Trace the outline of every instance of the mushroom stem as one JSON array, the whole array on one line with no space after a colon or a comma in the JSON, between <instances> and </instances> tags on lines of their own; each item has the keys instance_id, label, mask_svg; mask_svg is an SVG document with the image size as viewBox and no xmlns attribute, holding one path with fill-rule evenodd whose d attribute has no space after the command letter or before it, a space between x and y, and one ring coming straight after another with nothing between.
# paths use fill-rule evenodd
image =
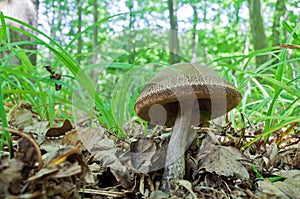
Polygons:
<instances>
[{"instance_id":1,"label":"mushroom stem","mask_svg":"<svg viewBox=\"0 0 300 199\"><path fill-rule=\"evenodd\" d=\"M180 108L178 111L173 130L168 146L166 156L165 165L165 169L163 177L165 182L164 187L164 191L168 194L170 189L172 180L176 180L183 179L185 172L185 158L184 154L188 143L189 137L193 132L191 126L194 122L198 120L198 118L193 118L193 111L195 104L195 100L185 100L180 102Z\"/></svg>"}]
</instances>

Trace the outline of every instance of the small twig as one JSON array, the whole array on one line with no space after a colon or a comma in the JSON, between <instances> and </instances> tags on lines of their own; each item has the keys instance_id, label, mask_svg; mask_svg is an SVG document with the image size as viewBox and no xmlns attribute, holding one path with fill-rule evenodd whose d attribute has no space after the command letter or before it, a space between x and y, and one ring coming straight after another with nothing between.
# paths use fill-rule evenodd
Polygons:
<instances>
[{"instance_id":1,"label":"small twig","mask_svg":"<svg viewBox=\"0 0 300 199\"><path fill-rule=\"evenodd\" d=\"M9 128L8 127L4 128L0 127L0 130L5 130L10 132L11 133L25 138L32 144L35 149L37 156L38 162L39 164L37 169L35 170L40 170L42 168L43 164L42 157L40 149L38 145L35 141L35 140L25 133L24 132Z\"/></svg>"},{"instance_id":2,"label":"small twig","mask_svg":"<svg viewBox=\"0 0 300 199\"><path fill-rule=\"evenodd\" d=\"M294 123L292 123L290 127L289 127L282 133L277 137L276 141L275 141L278 146L282 141L283 138L291 132L294 127L299 123L296 122Z\"/></svg>"},{"instance_id":3,"label":"small twig","mask_svg":"<svg viewBox=\"0 0 300 199\"><path fill-rule=\"evenodd\" d=\"M244 191L251 199L257 199L257 197L253 194L251 190L247 189Z\"/></svg>"}]
</instances>

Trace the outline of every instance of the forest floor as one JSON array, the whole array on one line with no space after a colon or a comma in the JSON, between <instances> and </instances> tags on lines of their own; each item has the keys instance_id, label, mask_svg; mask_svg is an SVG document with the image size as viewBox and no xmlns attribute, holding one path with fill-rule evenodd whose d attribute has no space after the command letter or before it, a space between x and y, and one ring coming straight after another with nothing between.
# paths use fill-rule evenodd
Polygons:
<instances>
[{"instance_id":1,"label":"forest floor","mask_svg":"<svg viewBox=\"0 0 300 199\"><path fill-rule=\"evenodd\" d=\"M41 121L29 106L17 106L11 113L9 120L10 128L5 129L11 133L12 145L12 152L6 144L2 154L0 168L0 198L151 198L155 199L172 198L300 198L300 124L294 124L290 128L273 133L267 141L259 140L244 150L240 148L254 137L263 131L246 128L237 131L229 124L222 126L199 127L194 129L196 136L186 152L186 173L185 178L174 183L169 198L161 189L163 179L165 150L172 130L157 127L150 130L147 135L143 135L144 127L135 121L129 121L124 129L124 133L129 136L123 139L119 138L93 121L85 119L75 124L71 124L70 120L58 121L49 129L49 122ZM61 126L55 124L64 122Z\"/></svg>"}]
</instances>

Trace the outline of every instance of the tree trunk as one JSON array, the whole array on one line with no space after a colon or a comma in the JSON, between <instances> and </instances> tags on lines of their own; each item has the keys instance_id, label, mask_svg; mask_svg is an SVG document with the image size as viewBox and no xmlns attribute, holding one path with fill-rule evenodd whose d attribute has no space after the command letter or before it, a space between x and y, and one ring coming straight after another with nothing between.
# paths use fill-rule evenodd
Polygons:
<instances>
[{"instance_id":1,"label":"tree trunk","mask_svg":"<svg viewBox=\"0 0 300 199\"><path fill-rule=\"evenodd\" d=\"M93 49L96 49L98 45L98 31L99 33L98 25L96 25L93 29ZM98 5L97 0L93 0L93 8L94 6L93 13L94 23L98 22ZM97 53L93 53L92 56L92 63L94 64L96 63L98 58Z\"/></svg>"},{"instance_id":2,"label":"tree trunk","mask_svg":"<svg viewBox=\"0 0 300 199\"><path fill-rule=\"evenodd\" d=\"M172 0L168 0L169 15L170 21L170 28L171 26L170 33L169 49L170 51L170 63L172 64L180 62L180 52L178 35L178 31L177 16L177 7L176 2L175 2Z\"/></svg>"},{"instance_id":3,"label":"tree trunk","mask_svg":"<svg viewBox=\"0 0 300 199\"><path fill-rule=\"evenodd\" d=\"M260 0L248 0L250 17L250 23L252 38L253 43L254 47L254 50L257 51L268 47L264 28L263 19L261 13L261 5ZM259 65L263 64L264 63L268 60L269 56L265 55L261 56L256 56L256 64Z\"/></svg>"},{"instance_id":4,"label":"tree trunk","mask_svg":"<svg viewBox=\"0 0 300 199\"><path fill-rule=\"evenodd\" d=\"M6 15L20 20L34 27L37 27L38 4L38 0L0 0L0 11L1 11ZM10 42L25 41L32 41L32 38L29 37L21 33L16 31L10 30ZM7 20L6 23L8 25L17 27L27 31L31 33L35 33L33 31L19 24L9 20ZM33 65L36 65L36 53L34 52L27 52L26 54ZM36 45L28 44L22 44L24 45L19 45L20 48L32 51L36 50ZM9 63L14 64L21 64L21 62L16 56L10 60ZM3 57L7 56L12 52L3 52L2 50L1 55ZM1 21L0 24L1 26Z\"/></svg>"},{"instance_id":5,"label":"tree trunk","mask_svg":"<svg viewBox=\"0 0 300 199\"><path fill-rule=\"evenodd\" d=\"M279 41L280 33L279 29L280 25L280 18L285 15L286 11L286 7L285 6L287 2L285 1L287 0L277 0L276 5L276 9L274 13L273 21L272 32L272 39L273 43L272 46L277 46L281 43Z\"/></svg>"},{"instance_id":6,"label":"tree trunk","mask_svg":"<svg viewBox=\"0 0 300 199\"><path fill-rule=\"evenodd\" d=\"M197 55L198 39L198 33L197 29L198 19L198 13L197 8L198 10L196 0L193 0L192 6L193 10L193 22L192 37L193 41L192 52L192 58L191 62L193 63L197 62Z\"/></svg>"},{"instance_id":7,"label":"tree trunk","mask_svg":"<svg viewBox=\"0 0 300 199\"><path fill-rule=\"evenodd\" d=\"M95 27L94 25L93 32L92 42L93 48L93 52L91 56L91 63L94 64L98 63L100 62L100 58L101 56L100 51L96 50L98 49L98 35L99 29L97 24ZM98 22L98 18L99 14L98 9L98 4L97 0L93 0L93 17L94 23ZM99 77L99 74L100 68L98 67L91 69L91 76L94 83L97 84L97 81Z\"/></svg>"},{"instance_id":8,"label":"tree trunk","mask_svg":"<svg viewBox=\"0 0 300 199\"><path fill-rule=\"evenodd\" d=\"M76 33L80 33L82 28L82 0L77 0L77 6L78 22L78 32ZM83 45L82 37L80 36L78 39L78 45L77 54L79 55L77 59L77 60L80 65L81 61L81 57Z\"/></svg>"},{"instance_id":9,"label":"tree trunk","mask_svg":"<svg viewBox=\"0 0 300 199\"><path fill-rule=\"evenodd\" d=\"M128 34L129 38L129 59L128 57L129 61L127 61L131 64L134 63L135 58L136 54L135 50L136 46L135 38L134 33L134 27L135 17L133 9L133 0L128 0L127 3L127 5L129 9L129 32L128 30L129 36Z\"/></svg>"}]
</instances>

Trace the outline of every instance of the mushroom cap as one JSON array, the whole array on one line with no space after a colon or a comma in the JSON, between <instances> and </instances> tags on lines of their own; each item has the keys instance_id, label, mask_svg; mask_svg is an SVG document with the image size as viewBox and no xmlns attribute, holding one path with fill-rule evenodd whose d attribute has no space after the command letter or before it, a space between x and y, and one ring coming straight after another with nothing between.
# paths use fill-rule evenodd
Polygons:
<instances>
[{"instance_id":1,"label":"mushroom cap","mask_svg":"<svg viewBox=\"0 0 300 199\"><path fill-rule=\"evenodd\" d=\"M194 100L198 102L197 110L194 112L194 116L199 118L199 123L215 118L224 114L238 105L242 97L239 91L230 83L225 80L221 76L211 69L202 65L186 63L179 63L172 66L164 68L153 78L146 85L138 97L135 104L134 109L138 116L146 121L167 126L173 126L182 103L181 102L185 100Z\"/></svg>"}]
</instances>

